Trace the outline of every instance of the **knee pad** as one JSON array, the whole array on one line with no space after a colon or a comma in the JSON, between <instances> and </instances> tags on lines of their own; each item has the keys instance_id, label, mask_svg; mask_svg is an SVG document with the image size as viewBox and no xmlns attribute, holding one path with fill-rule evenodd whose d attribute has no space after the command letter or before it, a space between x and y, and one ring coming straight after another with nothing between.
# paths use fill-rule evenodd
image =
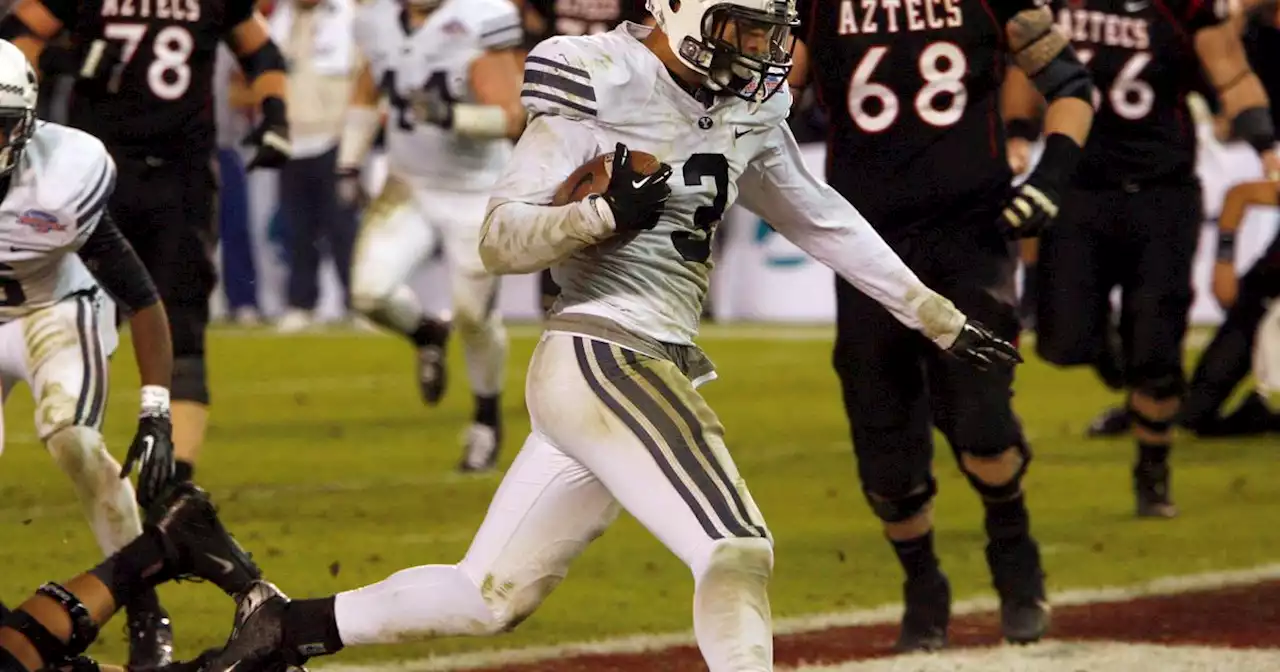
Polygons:
<instances>
[{"instance_id":1,"label":"knee pad","mask_svg":"<svg viewBox=\"0 0 1280 672\"><path fill-rule=\"evenodd\" d=\"M197 309L178 306L168 311L175 360L191 357L203 358L205 351L205 339L208 321L207 312Z\"/></svg>"},{"instance_id":2,"label":"knee pad","mask_svg":"<svg viewBox=\"0 0 1280 672\"><path fill-rule=\"evenodd\" d=\"M746 538L731 537L718 540L712 544L703 558L694 560L692 568L696 585L707 581L724 580L739 582L767 583L772 573L774 558L772 543L769 539L756 537Z\"/></svg>"},{"instance_id":3,"label":"knee pad","mask_svg":"<svg viewBox=\"0 0 1280 672\"><path fill-rule=\"evenodd\" d=\"M68 614L72 624L70 640L64 644L35 618L23 611L12 612L4 619L4 625L13 629L24 636L36 650L44 661L46 669L56 669L66 662L81 655L97 637L99 627L93 623L90 613L80 600L60 585L55 583L46 583L36 593L58 603Z\"/></svg>"},{"instance_id":4,"label":"knee pad","mask_svg":"<svg viewBox=\"0 0 1280 672\"><path fill-rule=\"evenodd\" d=\"M908 520L920 514L937 493L937 487L935 478L929 477L923 490L902 497L890 498L864 490L864 495L873 511L884 523L900 523Z\"/></svg>"},{"instance_id":5,"label":"knee pad","mask_svg":"<svg viewBox=\"0 0 1280 672\"><path fill-rule=\"evenodd\" d=\"M193 402L205 405L210 404L210 395L207 382L205 358L202 354L183 357L175 357L174 364L171 391L173 400Z\"/></svg>"},{"instance_id":6,"label":"knee pad","mask_svg":"<svg viewBox=\"0 0 1280 672\"><path fill-rule=\"evenodd\" d=\"M1017 451L1021 459L1021 463L1010 479L1000 484L994 484L988 483L966 469L963 460L963 455L971 455L978 458L991 459L992 456L961 450L961 470L975 491L987 502L994 502L1007 501L1016 497L1022 492L1021 482L1029 467L1032 457L1029 447L1023 442L1019 442L1012 448L1006 448L1006 451L1012 449ZM994 456L1004 455L1004 451Z\"/></svg>"}]
</instances>

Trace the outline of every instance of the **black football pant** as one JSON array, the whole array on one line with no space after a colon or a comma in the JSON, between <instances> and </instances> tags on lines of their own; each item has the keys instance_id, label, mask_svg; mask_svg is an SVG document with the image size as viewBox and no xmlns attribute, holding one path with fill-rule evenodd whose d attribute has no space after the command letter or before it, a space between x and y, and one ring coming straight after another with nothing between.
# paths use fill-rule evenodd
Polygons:
<instances>
[{"instance_id":1,"label":"black football pant","mask_svg":"<svg viewBox=\"0 0 1280 672\"><path fill-rule=\"evenodd\" d=\"M879 514L883 515L873 502L899 502L932 486L933 425L946 436L954 453L993 458L1016 446L1026 449L1019 422L1011 407L1013 369L1004 366L985 372L946 354L921 334L902 325L877 302L838 278L837 283L837 332L833 362L841 383L845 408L851 427L861 484ZM944 227L935 227L899 236L886 236L886 240L927 285L953 301L967 316L988 326L1000 337L1013 342L1019 334L1015 281L1016 259L1014 246L1004 239L994 223L999 213L988 208L967 214L960 213Z\"/></svg>"},{"instance_id":2,"label":"black football pant","mask_svg":"<svg viewBox=\"0 0 1280 672\"><path fill-rule=\"evenodd\" d=\"M1280 430L1277 418L1260 403L1248 401L1235 413L1226 417L1220 415L1221 408L1251 370L1254 343L1258 326L1265 315L1270 301L1280 296L1280 237L1266 254L1241 278L1237 301L1227 312L1223 323L1197 364L1182 412L1181 423L1198 434L1206 436L1240 435Z\"/></svg>"},{"instance_id":3,"label":"black football pant","mask_svg":"<svg viewBox=\"0 0 1280 672\"><path fill-rule=\"evenodd\" d=\"M209 301L217 280L213 254L217 243L217 206L218 180L213 156L181 161L113 152L118 170L118 180L109 207L118 226L138 254L156 285L168 315L175 356L172 396L174 400L208 404L209 394L205 374L205 339L209 316Z\"/></svg>"},{"instance_id":4,"label":"black football pant","mask_svg":"<svg viewBox=\"0 0 1280 672\"><path fill-rule=\"evenodd\" d=\"M1118 286L1122 293L1119 321L1120 361L1125 386L1158 400L1181 396L1185 389L1182 346L1192 299L1191 271L1203 217L1200 184L1193 177L1173 183L1098 190L1068 190L1061 216L1041 235L1037 313L1037 350L1042 358L1059 366L1092 365L1105 356L1111 319L1110 293Z\"/></svg>"}]
</instances>

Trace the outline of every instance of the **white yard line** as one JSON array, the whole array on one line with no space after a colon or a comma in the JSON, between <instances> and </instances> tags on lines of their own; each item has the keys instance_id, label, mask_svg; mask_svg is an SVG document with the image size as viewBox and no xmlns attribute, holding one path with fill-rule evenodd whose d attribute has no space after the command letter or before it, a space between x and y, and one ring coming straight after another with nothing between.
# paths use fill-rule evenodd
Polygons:
<instances>
[{"instance_id":1,"label":"white yard line","mask_svg":"<svg viewBox=\"0 0 1280 672\"><path fill-rule=\"evenodd\" d=\"M590 654L629 654L659 651L677 646L694 644L692 632L666 634L630 636L559 645L488 651L426 658L408 661L359 665L311 665L329 672L436 672L471 669L532 662ZM1280 579L1280 564L1270 564L1249 569L1160 578L1137 586L1064 591L1051 596L1050 601L1055 607L1127 601L1145 596L1170 595L1194 591L1255 584L1263 581ZM776 620L774 626L775 634L803 633L833 628L890 623L899 620L902 610L900 603L866 610L822 614ZM993 596L956 602L952 610L956 615L992 611L999 605Z\"/></svg>"}]
</instances>

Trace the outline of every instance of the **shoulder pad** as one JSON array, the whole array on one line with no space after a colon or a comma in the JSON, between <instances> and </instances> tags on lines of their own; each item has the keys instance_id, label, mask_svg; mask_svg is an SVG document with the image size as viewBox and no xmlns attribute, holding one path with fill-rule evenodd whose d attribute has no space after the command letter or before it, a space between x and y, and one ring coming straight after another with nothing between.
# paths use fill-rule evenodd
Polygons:
<instances>
[{"instance_id":1,"label":"shoulder pad","mask_svg":"<svg viewBox=\"0 0 1280 672\"><path fill-rule=\"evenodd\" d=\"M25 166L18 185L24 202L15 205L20 225L34 235L23 237L44 248L51 249L84 240L96 227L114 190L116 179L116 166L102 142L88 133L55 124L42 123L28 146Z\"/></svg>"},{"instance_id":2,"label":"shoulder pad","mask_svg":"<svg viewBox=\"0 0 1280 672\"><path fill-rule=\"evenodd\" d=\"M467 20L478 40L480 48L486 50L501 50L514 48L523 42L524 34L522 20L519 10L510 0L469 0L466 14Z\"/></svg>"},{"instance_id":3,"label":"shoulder pad","mask_svg":"<svg viewBox=\"0 0 1280 672\"><path fill-rule=\"evenodd\" d=\"M653 92L651 87L645 88L634 82L638 78L635 66L630 61L630 48L614 32L587 36L553 37L537 45L527 56L522 89L522 102L531 115L551 114L573 118L593 118L617 115L627 104L627 91L634 91L637 105Z\"/></svg>"}]
</instances>

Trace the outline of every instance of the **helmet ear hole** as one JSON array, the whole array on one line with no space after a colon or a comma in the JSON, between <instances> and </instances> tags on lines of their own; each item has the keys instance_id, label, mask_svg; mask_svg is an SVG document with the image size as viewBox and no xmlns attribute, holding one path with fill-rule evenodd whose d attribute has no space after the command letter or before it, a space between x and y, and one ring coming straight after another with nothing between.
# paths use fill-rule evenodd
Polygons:
<instances>
[{"instance_id":1,"label":"helmet ear hole","mask_svg":"<svg viewBox=\"0 0 1280 672\"><path fill-rule=\"evenodd\" d=\"M681 0L669 0L668 4L672 12L679 12L681 5Z\"/></svg>"}]
</instances>

